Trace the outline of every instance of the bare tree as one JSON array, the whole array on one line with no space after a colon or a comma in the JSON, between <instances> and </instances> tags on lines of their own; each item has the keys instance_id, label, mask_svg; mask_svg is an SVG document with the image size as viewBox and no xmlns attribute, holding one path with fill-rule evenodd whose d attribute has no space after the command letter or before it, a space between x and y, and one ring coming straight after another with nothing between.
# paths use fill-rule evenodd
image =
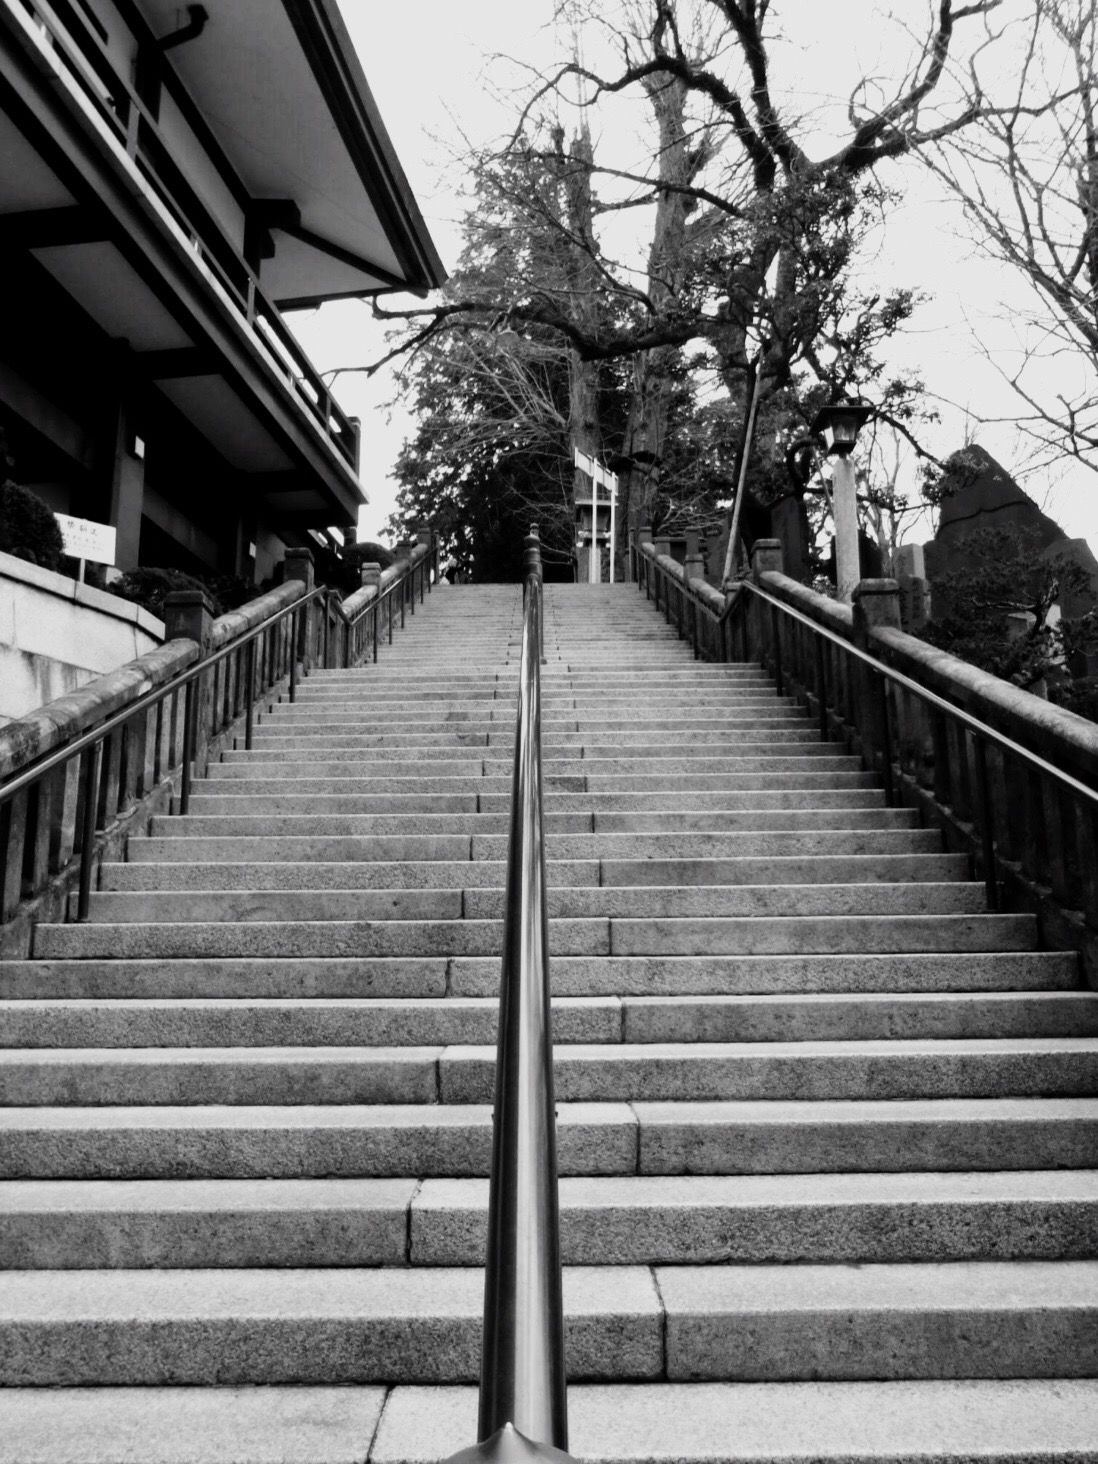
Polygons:
<instances>
[{"instance_id":1,"label":"bare tree","mask_svg":"<svg viewBox=\"0 0 1098 1464\"><path fill-rule=\"evenodd\" d=\"M644 0L623 17L621 7L590 0L588 24L611 33L617 63L588 65L577 56L536 80L508 145L481 167L516 182L515 163L537 161L555 177L557 191L544 211L570 262L563 272L527 270L504 288L473 291L405 311L376 310L401 328L390 355L418 348L436 332L466 328L549 329L568 345L578 399L572 413L577 446L590 441L586 362L630 360L635 390L622 467L638 479L636 497L649 505L660 487L670 374L691 342L703 352L742 416L746 391L758 366L765 395L788 388L797 369L806 369L832 394L873 385L856 370L860 348L910 314L911 298L859 298L849 276L872 210L886 203L873 175L880 164L931 146L966 129L980 113L980 99L945 85L959 27L975 28L1002 0L934 0L934 17L891 94L860 85L847 108L847 134L840 145L818 156L811 151L812 122L798 114L794 88L775 78L771 47L781 0ZM644 101L654 127L647 163L610 167L591 144L594 125L583 124L570 146L552 120L574 102L578 83L582 115L596 119L615 99ZM606 241L607 215L649 209L653 223L646 263L615 259Z\"/></svg>"},{"instance_id":2,"label":"bare tree","mask_svg":"<svg viewBox=\"0 0 1098 1464\"><path fill-rule=\"evenodd\" d=\"M1025 25L1012 29L1013 88L996 106L983 105L974 125L922 154L926 162L962 202L979 244L1020 276L1033 289L1034 310L1017 321L1020 347L1008 360L1000 353L984 352L1019 396L1017 423L1034 442L1041 467L1067 455L1098 471L1098 7L1095 0L1031 0ZM970 91L986 97L978 56L971 69Z\"/></svg>"}]
</instances>

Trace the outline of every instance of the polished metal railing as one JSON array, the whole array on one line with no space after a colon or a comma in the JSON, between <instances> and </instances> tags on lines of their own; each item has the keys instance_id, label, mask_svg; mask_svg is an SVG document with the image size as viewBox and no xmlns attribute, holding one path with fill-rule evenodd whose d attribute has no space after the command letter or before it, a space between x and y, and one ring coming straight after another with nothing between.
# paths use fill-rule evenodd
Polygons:
<instances>
[{"instance_id":1,"label":"polished metal railing","mask_svg":"<svg viewBox=\"0 0 1098 1464\"><path fill-rule=\"evenodd\" d=\"M507 872L481 1368L478 1444L453 1457L518 1464L529 1459L567 1458L567 1411L555 1126L541 760L541 708L542 590L540 544L535 525L524 543L524 613Z\"/></svg>"}]
</instances>

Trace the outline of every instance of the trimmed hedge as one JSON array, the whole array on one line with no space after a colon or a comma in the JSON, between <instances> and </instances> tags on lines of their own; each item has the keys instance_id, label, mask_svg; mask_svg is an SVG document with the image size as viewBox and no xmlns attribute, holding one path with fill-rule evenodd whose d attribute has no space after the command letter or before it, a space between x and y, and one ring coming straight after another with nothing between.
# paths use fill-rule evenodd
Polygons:
<instances>
[{"instance_id":1,"label":"trimmed hedge","mask_svg":"<svg viewBox=\"0 0 1098 1464\"><path fill-rule=\"evenodd\" d=\"M53 513L42 499L32 492L9 480L0 484L0 551L50 570L60 570L65 556L61 532Z\"/></svg>"}]
</instances>

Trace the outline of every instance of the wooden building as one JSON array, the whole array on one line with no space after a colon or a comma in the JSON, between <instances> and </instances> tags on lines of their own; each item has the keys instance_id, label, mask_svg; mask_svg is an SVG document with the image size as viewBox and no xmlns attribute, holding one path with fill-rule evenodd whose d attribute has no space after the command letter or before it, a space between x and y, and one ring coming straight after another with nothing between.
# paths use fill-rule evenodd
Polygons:
<instances>
[{"instance_id":1,"label":"wooden building","mask_svg":"<svg viewBox=\"0 0 1098 1464\"><path fill-rule=\"evenodd\" d=\"M354 525L364 495L358 476L358 425L338 408L284 320L284 310L400 289L424 293L445 274L381 121L335 0L214 0L182 7L172 0L0 0L0 253L5 283L0 349L0 411L19 479L59 511L117 526L118 567L152 564L214 569L262 581L309 530Z\"/></svg>"}]
</instances>

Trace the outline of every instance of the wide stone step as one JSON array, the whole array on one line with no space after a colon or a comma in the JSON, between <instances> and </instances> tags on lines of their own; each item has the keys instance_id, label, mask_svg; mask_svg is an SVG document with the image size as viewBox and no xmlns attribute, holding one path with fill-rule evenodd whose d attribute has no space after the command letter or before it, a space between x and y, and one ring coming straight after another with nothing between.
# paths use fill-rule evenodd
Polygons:
<instances>
[{"instance_id":1,"label":"wide stone step","mask_svg":"<svg viewBox=\"0 0 1098 1464\"><path fill-rule=\"evenodd\" d=\"M549 889L546 900L549 918L641 917L667 919L828 915L939 914L980 913L986 909L986 891L981 883L909 881L895 884L872 882L794 886L613 887ZM148 891L97 892L90 895L90 923L254 921L314 921L504 919L505 895L503 888L277 890L180 891L167 887Z\"/></svg>"},{"instance_id":2,"label":"wide stone step","mask_svg":"<svg viewBox=\"0 0 1098 1464\"><path fill-rule=\"evenodd\" d=\"M45 1387L113 1385L394 1382L399 1381L473 1381L478 1375L484 1277L474 1269L403 1268L277 1269L256 1270L23 1271L6 1275L0 1302L0 1385ZM572 1378L655 1378L661 1376L663 1314L652 1273L645 1268L585 1268L564 1273L566 1341Z\"/></svg>"},{"instance_id":3,"label":"wide stone step","mask_svg":"<svg viewBox=\"0 0 1098 1464\"><path fill-rule=\"evenodd\" d=\"M808 1174L841 1172L982 1171L1092 1169L1098 1134L1098 1098L952 1099L921 1100L725 1101L558 1103L558 1159L562 1175ZM492 1117L490 1104L195 1106L52 1107L0 1108L0 1176L7 1178L232 1178L488 1176L491 1155Z\"/></svg>"},{"instance_id":4,"label":"wide stone step","mask_svg":"<svg viewBox=\"0 0 1098 1464\"><path fill-rule=\"evenodd\" d=\"M941 854L941 833L933 829L719 833L715 832L552 834L546 841L548 858L572 861L658 859L816 857ZM176 837L173 829L168 835L131 839L127 848L132 862L171 862L308 861L329 862L475 859L498 863L506 858L507 834L379 835L225 835ZM162 820L162 825L181 824L187 820Z\"/></svg>"},{"instance_id":5,"label":"wide stone step","mask_svg":"<svg viewBox=\"0 0 1098 1464\"><path fill-rule=\"evenodd\" d=\"M560 826L553 821L570 814L597 814L595 828L630 829L640 820L642 830L654 822L661 827L672 821L680 827L757 828L867 827L918 828L917 810L885 807L880 800L866 801L844 795L817 802L814 793L774 800L752 792L732 795L600 792L571 791L549 785L543 798L548 830ZM342 819L376 815L509 814L510 793L468 791L463 793L297 793L282 785L282 791L200 792L191 796L190 816L215 817ZM564 831L582 831L565 824Z\"/></svg>"},{"instance_id":6,"label":"wide stone step","mask_svg":"<svg viewBox=\"0 0 1098 1464\"><path fill-rule=\"evenodd\" d=\"M550 967L554 991L561 995L726 995L847 992L1065 991L1079 986L1078 961L1072 952L1005 952L744 956L554 956ZM97 958L8 961L0 965L0 992L4 997L31 1000L54 998L423 997L447 995L498 996L500 976L499 956L371 957L248 957L238 958L121 959Z\"/></svg>"},{"instance_id":7,"label":"wide stone step","mask_svg":"<svg viewBox=\"0 0 1098 1464\"><path fill-rule=\"evenodd\" d=\"M561 1252L565 1265L857 1264L983 1260L1088 1260L1098 1252L1098 1176L1086 1170L999 1173L841 1174L761 1176L637 1176L564 1178L559 1187ZM247 1267L482 1266L487 1238L488 1181L481 1179L358 1179L0 1180L0 1252L7 1270Z\"/></svg>"},{"instance_id":8,"label":"wide stone step","mask_svg":"<svg viewBox=\"0 0 1098 1464\"><path fill-rule=\"evenodd\" d=\"M1036 920L1032 915L930 914L645 919L624 917L556 918L549 927L550 954L625 955L641 954L728 955L859 952L974 951L1029 949L1036 945ZM439 920L278 920L149 922L38 925L33 952L39 958L246 956L501 955L503 920L471 919Z\"/></svg>"},{"instance_id":9,"label":"wide stone step","mask_svg":"<svg viewBox=\"0 0 1098 1464\"><path fill-rule=\"evenodd\" d=\"M506 779L497 774L485 775L482 763L461 764L461 772L439 772L428 758L423 766L431 765L429 773L394 775L384 764L365 774L355 753L349 749L327 750L322 758L302 760L298 753L282 758L259 752L226 754L226 762L211 765L209 782L223 785L253 778L330 778L338 780L381 780L394 789L422 781L426 786L443 779L484 779L474 785L482 791L502 791ZM738 772L710 774L691 772L661 776L659 787L670 793L682 790L725 790L729 792L757 791L876 790L877 781L872 774L860 770L820 771L815 761L781 773ZM643 770L622 774L591 773L562 775L577 780L576 786L595 792L648 790L653 786L651 778ZM568 786L556 772L543 778L545 787Z\"/></svg>"},{"instance_id":10,"label":"wide stone step","mask_svg":"<svg viewBox=\"0 0 1098 1464\"><path fill-rule=\"evenodd\" d=\"M1092 1262L970 1262L844 1266L586 1267L565 1272L566 1341L572 1378L741 1380L1092 1377L1098 1370L1098 1265ZM139 1385L278 1382L473 1381L478 1367L482 1277L477 1269L381 1268L350 1269L23 1271L7 1276L0 1320L0 1381L9 1386Z\"/></svg>"},{"instance_id":11,"label":"wide stone step","mask_svg":"<svg viewBox=\"0 0 1098 1464\"><path fill-rule=\"evenodd\" d=\"M505 779L473 773L463 776L426 775L419 779L353 772L324 776L305 774L308 764L294 763L273 768L267 763L194 783L192 797L307 797L315 808L323 809L322 798L358 799L364 797L450 796L463 800L507 797L510 791ZM728 786L736 780L715 778L697 788L656 789L641 775L631 780L633 788L616 783L608 787L591 786L600 782L577 775L553 776L544 779L544 793L548 806L559 809L561 795L583 794L592 808L623 809L652 805L664 808L670 801L680 808L714 807L732 809L855 807L886 807L884 790L860 786L760 788Z\"/></svg>"},{"instance_id":12,"label":"wide stone step","mask_svg":"<svg viewBox=\"0 0 1098 1464\"><path fill-rule=\"evenodd\" d=\"M970 873L967 855L925 854L892 856L753 860L547 860L546 869L549 889L607 886L675 886L680 887L827 884L965 881ZM102 891L175 890L334 890L442 888L449 889L503 888L506 873L504 861L465 861L284 863L149 863L103 864L99 872Z\"/></svg>"},{"instance_id":13,"label":"wide stone step","mask_svg":"<svg viewBox=\"0 0 1098 1464\"><path fill-rule=\"evenodd\" d=\"M998 1040L994 1039L842 1042L667 1044L562 1044L555 1058L556 1095L562 1101L709 1101L739 1099L862 1099L1028 1097L1092 1097L1098 1095L1098 1042L1088 1037ZM359 1048L330 1046L292 1048L177 1048L0 1050L0 1103L7 1106L230 1103L253 1105L296 1103L485 1103L493 1101L495 1046Z\"/></svg>"},{"instance_id":14,"label":"wide stone step","mask_svg":"<svg viewBox=\"0 0 1098 1464\"><path fill-rule=\"evenodd\" d=\"M1091 1380L1010 1380L763 1383L661 1383L641 1385L580 1385L569 1389L570 1447L575 1457L597 1464L670 1464L674 1461L714 1464L888 1464L1021 1464L1021 1460L1071 1464L1086 1459L1098 1434L1098 1383ZM390 1392L370 1453L371 1464L436 1464L476 1438L477 1396L475 1388L402 1386ZM61 1392L60 1417L92 1418L102 1427L101 1416L81 1402L83 1394ZM45 1427L37 1394L19 1394L20 1408L30 1412L35 1439ZM127 1392L124 1408L140 1408L141 1393ZM316 1410L322 1419L329 1415L323 1399ZM278 1411L282 1390L272 1389Z\"/></svg>"},{"instance_id":15,"label":"wide stone step","mask_svg":"<svg viewBox=\"0 0 1098 1464\"><path fill-rule=\"evenodd\" d=\"M553 1033L555 1042L725 1042L975 1037L1098 1036L1098 995L1080 991L1044 993L939 993L927 996L870 994L778 996L557 997L553 1003ZM8 1000L0 1004L0 1047L300 1046L329 1045L389 1046L495 1042L497 1029L495 997L426 996L415 998L160 998L149 1001L102 998Z\"/></svg>"}]
</instances>

